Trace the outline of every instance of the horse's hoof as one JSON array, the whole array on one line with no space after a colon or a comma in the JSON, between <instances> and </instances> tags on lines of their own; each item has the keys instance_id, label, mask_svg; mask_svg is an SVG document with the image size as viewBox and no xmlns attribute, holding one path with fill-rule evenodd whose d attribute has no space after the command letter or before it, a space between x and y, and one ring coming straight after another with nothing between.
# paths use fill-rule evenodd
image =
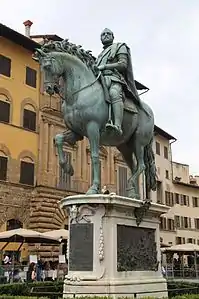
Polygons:
<instances>
[{"instance_id":1,"label":"horse's hoof","mask_svg":"<svg viewBox=\"0 0 199 299\"><path fill-rule=\"evenodd\" d=\"M65 171L63 172L71 176L75 175L74 174L74 170L72 165L64 162L65 163L60 163L60 165L63 169Z\"/></svg>"},{"instance_id":2,"label":"horse's hoof","mask_svg":"<svg viewBox=\"0 0 199 299\"><path fill-rule=\"evenodd\" d=\"M99 189L95 187L91 186L87 192L86 191L86 195L99 194Z\"/></svg>"}]
</instances>

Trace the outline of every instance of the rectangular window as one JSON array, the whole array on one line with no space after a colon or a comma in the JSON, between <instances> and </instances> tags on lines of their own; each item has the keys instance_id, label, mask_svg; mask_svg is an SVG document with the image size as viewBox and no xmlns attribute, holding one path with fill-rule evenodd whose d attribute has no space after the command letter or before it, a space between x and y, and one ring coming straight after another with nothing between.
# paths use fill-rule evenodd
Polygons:
<instances>
[{"instance_id":1,"label":"rectangular window","mask_svg":"<svg viewBox=\"0 0 199 299\"><path fill-rule=\"evenodd\" d=\"M156 142L156 154L159 155L160 155L160 143L158 142Z\"/></svg>"},{"instance_id":2,"label":"rectangular window","mask_svg":"<svg viewBox=\"0 0 199 299\"><path fill-rule=\"evenodd\" d=\"M184 228L189 228L189 224L188 217L184 217Z\"/></svg>"},{"instance_id":3,"label":"rectangular window","mask_svg":"<svg viewBox=\"0 0 199 299\"><path fill-rule=\"evenodd\" d=\"M199 218L196 218L194 219L195 223L195 229L197 229L198 231L199 227Z\"/></svg>"},{"instance_id":4,"label":"rectangular window","mask_svg":"<svg viewBox=\"0 0 199 299\"><path fill-rule=\"evenodd\" d=\"M11 73L11 59L2 55L0 55L0 74L4 75L5 76L10 77Z\"/></svg>"},{"instance_id":5,"label":"rectangular window","mask_svg":"<svg viewBox=\"0 0 199 299\"><path fill-rule=\"evenodd\" d=\"M175 226L176 228L180 228L180 216L175 216Z\"/></svg>"},{"instance_id":6,"label":"rectangular window","mask_svg":"<svg viewBox=\"0 0 199 299\"><path fill-rule=\"evenodd\" d=\"M176 245L182 244L182 238L180 237L176 237Z\"/></svg>"},{"instance_id":7,"label":"rectangular window","mask_svg":"<svg viewBox=\"0 0 199 299\"><path fill-rule=\"evenodd\" d=\"M175 193L175 202L176 204L180 204L180 195L177 193Z\"/></svg>"},{"instance_id":8,"label":"rectangular window","mask_svg":"<svg viewBox=\"0 0 199 299\"><path fill-rule=\"evenodd\" d=\"M0 99L0 122L2 122L9 123L10 119L10 104L8 102L2 101Z\"/></svg>"},{"instance_id":9,"label":"rectangular window","mask_svg":"<svg viewBox=\"0 0 199 299\"><path fill-rule=\"evenodd\" d=\"M26 84L32 87L36 88L37 73L36 70L33 69L29 67L26 67Z\"/></svg>"},{"instance_id":10,"label":"rectangular window","mask_svg":"<svg viewBox=\"0 0 199 299\"><path fill-rule=\"evenodd\" d=\"M176 245L181 244L185 244L185 238L183 237L176 237Z\"/></svg>"},{"instance_id":11,"label":"rectangular window","mask_svg":"<svg viewBox=\"0 0 199 299\"><path fill-rule=\"evenodd\" d=\"M165 191L165 204L168 206L173 206L174 204L173 193L171 192Z\"/></svg>"},{"instance_id":12,"label":"rectangular window","mask_svg":"<svg viewBox=\"0 0 199 299\"><path fill-rule=\"evenodd\" d=\"M192 201L193 207L198 207L199 205L198 197L192 197Z\"/></svg>"},{"instance_id":13,"label":"rectangular window","mask_svg":"<svg viewBox=\"0 0 199 299\"><path fill-rule=\"evenodd\" d=\"M157 203L159 203L163 204L163 192L162 183L158 181L157 182Z\"/></svg>"},{"instance_id":14,"label":"rectangular window","mask_svg":"<svg viewBox=\"0 0 199 299\"><path fill-rule=\"evenodd\" d=\"M127 180L127 168L125 167L119 166L118 169L118 177L119 189L118 191L120 192L118 192L120 196L126 196Z\"/></svg>"},{"instance_id":15,"label":"rectangular window","mask_svg":"<svg viewBox=\"0 0 199 299\"><path fill-rule=\"evenodd\" d=\"M170 231L174 231L174 220L172 219L168 219L168 230Z\"/></svg>"},{"instance_id":16,"label":"rectangular window","mask_svg":"<svg viewBox=\"0 0 199 299\"><path fill-rule=\"evenodd\" d=\"M167 228L167 218L165 217L160 217L160 229L162 230L166 230Z\"/></svg>"},{"instance_id":17,"label":"rectangular window","mask_svg":"<svg viewBox=\"0 0 199 299\"><path fill-rule=\"evenodd\" d=\"M165 145L164 147L164 158L167 159L168 159L168 149Z\"/></svg>"},{"instance_id":18,"label":"rectangular window","mask_svg":"<svg viewBox=\"0 0 199 299\"><path fill-rule=\"evenodd\" d=\"M71 177L72 178L69 174L65 173L61 166L59 166L59 183L58 188L65 190L70 190L71 188L72 181ZM69 152L65 152L65 157L68 163L71 164L72 160L72 154Z\"/></svg>"},{"instance_id":19,"label":"rectangular window","mask_svg":"<svg viewBox=\"0 0 199 299\"><path fill-rule=\"evenodd\" d=\"M165 174L166 179L169 179L169 171L167 170L166 169Z\"/></svg>"},{"instance_id":20,"label":"rectangular window","mask_svg":"<svg viewBox=\"0 0 199 299\"><path fill-rule=\"evenodd\" d=\"M189 206L189 196L182 194L180 195L181 199L181 205Z\"/></svg>"},{"instance_id":21,"label":"rectangular window","mask_svg":"<svg viewBox=\"0 0 199 299\"><path fill-rule=\"evenodd\" d=\"M25 161L21 161L20 174L20 183L33 186L34 184L34 163L27 162Z\"/></svg>"},{"instance_id":22,"label":"rectangular window","mask_svg":"<svg viewBox=\"0 0 199 299\"><path fill-rule=\"evenodd\" d=\"M0 180L6 181L7 177L7 168L8 158L6 157L0 156Z\"/></svg>"},{"instance_id":23,"label":"rectangular window","mask_svg":"<svg viewBox=\"0 0 199 299\"><path fill-rule=\"evenodd\" d=\"M28 129L32 131L36 131L36 113L33 111L29 111L31 110L24 109L23 120L23 127L26 129Z\"/></svg>"}]
</instances>

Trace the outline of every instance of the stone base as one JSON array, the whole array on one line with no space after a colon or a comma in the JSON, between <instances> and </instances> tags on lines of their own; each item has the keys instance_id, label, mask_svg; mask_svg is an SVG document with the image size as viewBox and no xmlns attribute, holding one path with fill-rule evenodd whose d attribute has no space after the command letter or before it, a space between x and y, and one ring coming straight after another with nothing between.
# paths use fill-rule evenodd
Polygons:
<instances>
[{"instance_id":1,"label":"stone base","mask_svg":"<svg viewBox=\"0 0 199 299\"><path fill-rule=\"evenodd\" d=\"M135 297L139 298L144 297L167 298L168 296L166 279L162 278L156 279L146 278L140 277L144 274L141 274L139 278L130 279L117 281L86 281L71 283L67 280L65 280L64 285L64 293L63 298L71 297L75 297L73 295L74 293L76 298L79 294L79 296L92 296L90 297L99 296L103 296L101 297L108 296L113 298L124 297Z\"/></svg>"},{"instance_id":2,"label":"stone base","mask_svg":"<svg viewBox=\"0 0 199 299\"><path fill-rule=\"evenodd\" d=\"M74 296L73 294L81 296L90 296L133 297L135 293L139 297L153 296L159 298L168 296L166 280L162 277L161 268L160 240L159 231L159 216L168 211L168 207L153 203L143 205L142 201L114 195L80 195L66 197L60 203L61 208L68 210L69 218L69 232L68 249L69 271L64 283L64 297Z\"/></svg>"}]
</instances>

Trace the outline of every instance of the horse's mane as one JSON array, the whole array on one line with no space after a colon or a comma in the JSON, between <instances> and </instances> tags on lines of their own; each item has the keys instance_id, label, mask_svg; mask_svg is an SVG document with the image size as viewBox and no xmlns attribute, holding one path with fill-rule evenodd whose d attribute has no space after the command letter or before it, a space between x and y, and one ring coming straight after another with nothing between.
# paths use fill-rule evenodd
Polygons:
<instances>
[{"instance_id":1,"label":"horse's mane","mask_svg":"<svg viewBox=\"0 0 199 299\"><path fill-rule=\"evenodd\" d=\"M90 50L84 50L81 45L77 45L69 42L68 39L66 39L62 41L53 41L51 40L44 43L41 48L44 52L48 53L53 52L64 52L73 55L78 58L90 68L92 68L95 62L95 58Z\"/></svg>"}]
</instances>

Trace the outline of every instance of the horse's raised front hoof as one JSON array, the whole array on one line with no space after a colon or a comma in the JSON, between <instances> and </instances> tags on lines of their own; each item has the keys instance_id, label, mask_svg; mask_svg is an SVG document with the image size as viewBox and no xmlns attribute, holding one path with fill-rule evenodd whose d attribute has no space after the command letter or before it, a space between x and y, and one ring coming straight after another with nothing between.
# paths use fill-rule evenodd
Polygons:
<instances>
[{"instance_id":1,"label":"horse's raised front hoof","mask_svg":"<svg viewBox=\"0 0 199 299\"><path fill-rule=\"evenodd\" d=\"M99 189L94 185L90 187L86 193L86 195L99 194Z\"/></svg>"}]
</instances>

